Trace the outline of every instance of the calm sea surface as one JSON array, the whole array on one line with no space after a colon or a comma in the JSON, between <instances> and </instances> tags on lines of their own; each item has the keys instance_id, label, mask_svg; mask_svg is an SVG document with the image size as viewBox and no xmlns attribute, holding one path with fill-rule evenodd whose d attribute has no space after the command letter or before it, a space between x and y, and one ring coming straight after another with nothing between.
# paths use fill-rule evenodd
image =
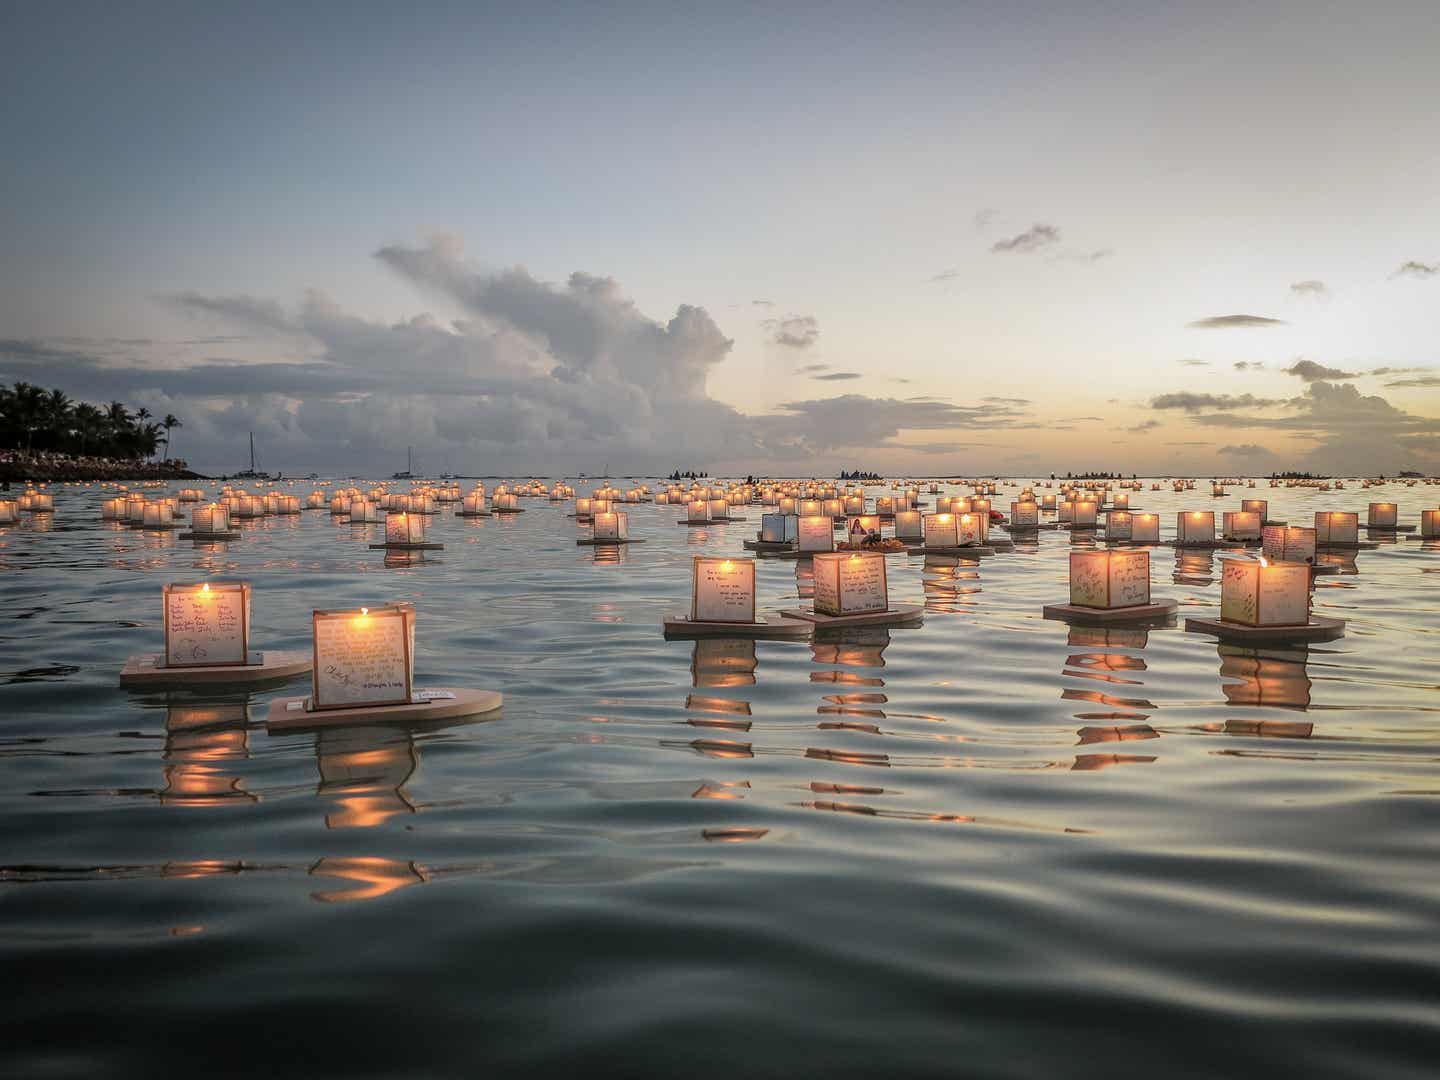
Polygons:
<instances>
[{"instance_id":1,"label":"calm sea surface","mask_svg":"<svg viewBox=\"0 0 1440 1080\"><path fill-rule=\"evenodd\" d=\"M528 499L515 519L431 519L444 551L394 566L366 545L380 533L313 511L243 527L243 540L209 547L99 522L100 489L57 489L55 517L0 530L0 959L8 992L0 1018L0 1062L7 1076L279 1073L472 1076L580 1067L609 1074L1058 1076L1121 1075L1437 1076L1440 1066L1440 544L1390 540L1317 579L1315 611L1350 620L1343 640L1307 647L1235 648L1177 629L1092 631L1041 620L1041 605L1066 599L1067 534L1054 532L982 561L890 557L891 599L926 605L923 627L848 631L810 643L662 640L661 618L687 609L690 555L739 554L759 522L677 528L677 507L632 507L630 532L648 541L619 551L581 547L566 505ZM251 581L257 648L309 649L311 609L408 600L418 607L417 685L500 688L504 714L489 721L266 734L266 705L308 682L254 692L124 692L116 678L128 655L161 647L160 585L209 579ZM1153 594L1179 599L1182 615L1219 612L1219 555L1152 548ZM1267 491L1273 516L1308 525L1315 509L1365 509L1366 492ZM759 607L774 610L809 589L805 563L762 561ZM1134 495L1172 534L1176 509L1237 509L1239 498L1166 491ZM1438 489L1385 487L1412 524Z\"/></svg>"}]
</instances>

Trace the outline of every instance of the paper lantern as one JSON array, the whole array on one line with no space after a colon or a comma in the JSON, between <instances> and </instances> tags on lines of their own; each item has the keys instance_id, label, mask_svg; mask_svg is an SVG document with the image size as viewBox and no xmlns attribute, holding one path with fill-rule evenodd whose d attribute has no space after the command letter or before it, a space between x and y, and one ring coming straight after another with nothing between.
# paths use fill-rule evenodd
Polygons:
<instances>
[{"instance_id":1,"label":"paper lantern","mask_svg":"<svg viewBox=\"0 0 1440 1080\"><path fill-rule=\"evenodd\" d=\"M1223 485L1219 483L1212 483L1212 496L1217 497L1222 496L1225 494Z\"/></svg>"},{"instance_id":2,"label":"paper lantern","mask_svg":"<svg viewBox=\"0 0 1440 1080\"><path fill-rule=\"evenodd\" d=\"M729 504L726 498L712 497L708 502L708 515L711 520L721 521L728 520L729 516Z\"/></svg>"},{"instance_id":3,"label":"paper lantern","mask_svg":"<svg viewBox=\"0 0 1440 1080\"><path fill-rule=\"evenodd\" d=\"M834 521L829 517L824 515L798 516L798 550L802 552L829 552L834 550Z\"/></svg>"},{"instance_id":4,"label":"paper lantern","mask_svg":"<svg viewBox=\"0 0 1440 1080\"><path fill-rule=\"evenodd\" d=\"M1133 532L1133 516L1127 511L1112 510L1107 516L1105 534L1107 540L1131 540Z\"/></svg>"},{"instance_id":5,"label":"paper lantern","mask_svg":"<svg viewBox=\"0 0 1440 1080\"><path fill-rule=\"evenodd\" d=\"M29 492L27 495L28 503L23 507L33 513L45 513L54 512L53 495L41 492Z\"/></svg>"},{"instance_id":6,"label":"paper lantern","mask_svg":"<svg viewBox=\"0 0 1440 1080\"><path fill-rule=\"evenodd\" d=\"M264 499L265 513L273 515L280 513L282 504L282 496L277 493L271 493L266 495Z\"/></svg>"},{"instance_id":7,"label":"paper lantern","mask_svg":"<svg viewBox=\"0 0 1440 1080\"><path fill-rule=\"evenodd\" d=\"M1302 563L1230 558L1223 560L1221 610L1221 619L1249 626L1295 626L1308 624L1311 576L1309 567Z\"/></svg>"},{"instance_id":8,"label":"paper lantern","mask_svg":"<svg viewBox=\"0 0 1440 1080\"><path fill-rule=\"evenodd\" d=\"M697 499L689 502L687 509L687 521L692 524L699 523L705 523L709 521L709 501Z\"/></svg>"},{"instance_id":9,"label":"paper lantern","mask_svg":"<svg viewBox=\"0 0 1440 1080\"><path fill-rule=\"evenodd\" d=\"M1130 538L1132 542L1158 543L1160 527L1159 516L1154 513L1131 513L1131 534Z\"/></svg>"},{"instance_id":10,"label":"paper lantern","mask_svg":"<svg viewBox=\"0 0 1440 1080\"><path fill-rule=\"evenodd\" d=\"M1394 528L1398 522L1398 504L1386 502L1372 502L1368 504L1367 526L1373 528Z\"/></svg>"},{"instance_id":11,"label":"paper lantern","mask_svg":"<svg viewBox=\"0 0 1440 1080\"><path fill-rule=\"evenodd\" d=\"M425 515L417 513L403 511L389 514L385 523L385 528L386 544L419 544L425 542Z\"/></svg>"},{"instance_id":12,"label":"paper lantern","mask_svg":"<svg viewBox=\"0 0 1440 1080\"><path fill-rule=\"evenodd\" d=\"M1350 512L1315 512L1314 523L1317 535L1317 545L1335 544L1354 544L1358 542L1358 515Z\"/></svg>"},{"instance_id":13,"label":"paper lantern","mask_svg":"<svg viewBox=\"0 0 1440 1080\"><path fill-rule=\"evenodd\" d=\"M351 504L351 500L349 496L341 494L336 494L330 499L329 510L331 516L343 516L348 513Z\"/></svg>"},{"instance_id":14,"label":"paper lantern","mask_svg":"<svg viewBox=\"0 0 1440 1080\"><path fill-rule=\"evenodd\" d=\"M1241 501L1241 510L1245 512L1255 513L1259 515L1262 525L1268 518L1268 500L1252 499L1246 499Z\"/></svg>"},{"instance_id":15,"label":"paper lantern","mask_svg":"<svg viewBox=\"0 0 1440 1080\"><path fill-rule=\"evenodd\" d=\"M953 512L954 497L940 497L935 500L935 513L948 513Z\"/></svg>"},{"instance_id":16,"label":"paper lantern","mask_svg":"<svg viewBox=\"0 0 1440 1080\"><path fill-rule=\"evenodd\" d=\"M281 496L278 513L282 515L297 515L301 513L301 507L297 496L289 495Z\"/></svg>"},{"instance_id":17,"label":"paper lantern","mask_svg":"<svg viewBox=\"0 0 1440 1080\"><path fill-rule=\"evenodd\" d=\"M14 500L0 500L0 524L15 524L18 520L19 509L18 503Z\"/></svg>"},{"instance_id":18,"label":"paper lantern","mask_svg":"<svg viewBox=\"0 0 1440 1080\"><path fill-rule=\"evenodd\" d=\"M1070 604L1089 608L1110 609L1148 605L1150 601L1150 553L1146 550L1093 550L1070 552Z\"/></svg>"},{"instance_id":19,"label":"paper lantern","mask_svg":"<svg viewBox=\"0 0 1440 1080\"><path fill-rule=\"evenodd\" d=\"M125 512L125 504L126 500L122 497L116 497L104 501L102 505L102 520L123 520Z\"/></svg>"},{"instance_id":20,"label":"paper lantern","mask_svg":"<svg viewBox=\"0 0 1440 1080\"><path fill-rule=\"evenodd\" d=\"M919 511L911 509L898 511L895 516L894 527L894 534L897 539L904 541L920 541L923 537L922 517Z\"/></svg>"},{"instance_id":21,"label":"paper lantern","mask_svg":"<svg viewBox=\"0 0 1440 1080\"><path fill-rule=\"evenodd\" d=\"M413 690L415 611L410 604L395 604L386 607L314 611L312 617L314 656L310 709L319 710L411 703Z\"/></svg>"},{"instance_id":22,"label":"paper lantern","mask_svg":"<svg viewBox=\"0 0 1440 1080\"><path fill-rule=\"evenodd\" d=\"M593 514L593 498L589 497L580 497L575 499L574 505L575 509L575 516L578 521L588 520Z\"/></svg>"},{"instance_id":23,"label":"paper lantern","mask_svg":"<svg viewBox=\"0 0 1440 1080\"><path fill-rule=\"evenodd\" d=\"M804 499L800 501L798 512L800 517L813 516L821 514L823 510L821 501L816 499Z\"/></svg>"},{"instance_id":24,"label":"paper lantern","mask_svg":"<svg viewBox=\"0 0 1440 1080\"><path fill-rule=\"evenodd\" d=\"M492 511L514 511L518 509L518 497L513 493L501 493L497 491L492 498Z\"/></svg>"},{"instance_id":25,"label":"paper lantern","mask_svg":"<svg viewBox=\"0 0 1440 1080\"><path fill-rule=\"evenodd\" d=\"M968 501L968 510L976 514L985 516L987 520L993 504L989 498L973 498Z\"/></svg>"},{"instance_id":26,"label":"paper lantern","mask_svg":"<svg viewBox=\"0 0 1440 1080\"><path fill-rule=\"evenodd\" d=\"M1060 523L1066 523L1073 522L1075 502L1069 499L1059 501L1057 518Z\"/></svg>"},{"instance_id":27,"label":"paper lantern","mask_svg":"<svg viewBox=\"0 0 1440 1080\"><path fill-rule=\"evenodd\" d=\"M1277 526L1264 526L1262 533L1262 553L1267 560L1313 563L1316 558L1316 530L1312 528Z\"/></svg>"},{"instance_id":28,"label":"paper lantern","mask_svg":"<svg viewBox=\"0 0 1440 1080\"><path fill-rule=\"evenodd\" d=\"M246 664L249 658L250 586L245 583L205 583L197 585L167 585L162 588L166 667L215 666L234 666Z\"/></svg>"},{"instance_id":29,"label":"paper lantern","mask_svg":"<svg viewBox=\"0 0 1440 1080\"><path fill-rule=\"evenodd\" d=\"M970 546L982 544L988 537L988 514L966 513L960 513L955 515L957 538L957 546Z\"/></svg>"},{"instance_id":30,"label":"paper lantern","mask_svg":"<svg viewBox=\"0 0 1440 1080\"><path fill-rule=\"evenodd\" d=\"M178 501L185 503L195 503L201 501L202 495L202 490L190 488L180 489L178 496Z\"/></svg>"},{"instance_id":31,"label":"paper lantern","mask_svg":"<svg viewBox=\"0 0 1440 1080\"><path fill-rule=\"evenodd\" d=\"M833 519L838 519L843 517L845 512L843 500L831 497L824 500L821 512Z\"/></svg>"},{"instance_id":32,"label":"paper lantern","mask_svg":"<svg viewBox=\"0 0 1440 1080\"><path fill-rule=\"evenodd\" d=\"M888 496L878 497L875 501L875 511L877 516L892 516L895 511L895 498Z\"/></svg>"},{"instance_id":33,"label":"paper lantern","mask_svg":"<svg viewBox=\"0 0 1440 1080\"><path fill-rule=\"evenodd\" d=\"M788 496L782 496L779 500L777 505L780 513L785 514L798 514L797 500Z\"/></svg>"},{"instance_id":34,"label":"paper lantern","mask_svg":"<svg viewBox=\"0 0 1440 1080\"><path fill-rule=\"evenodd\" d=\"M820 614L839 616L888 611L888 596L885 556L877 552L839 552L816 555L814 561L814 610Z\"/></svg>"},{"instance_id":35,"label":"paper lantern","mask_svg":"<svg viewBox=\"0 0 1440 1080\"><path fill-rule=\"evenodd\" d=\"M1129 510L1129 495L1125 493L1118 493L1113 496L1112 505L1115 510Z\"/></svg>"},{"instance_id":36,"label":"paper lantern","mask_svg":"<svg viewBox=\"0 0 1440 1080\"><path fill-rule=\"evenodd\" d=\"M351 524L362 524L375 523L380 520L379 508L374 504L365 499L354 499L349 504L349 516Z\"/></svg>"},{"instance_id":37,"label":"paper lantern","mask_svg":"<svg viewBox=\"0 0 1440 1080\"><path fill-rule=\"evenodd\" d=\"M327 506L327 501L324 493L320 491L313 491L307 498L307 507L311 509L323 509Z\"/></svg>"},{"instance_id":38,"label":"paper lantern","mask_svg":"<svg viewBox=\"0 0 1440 1080\"><path fill-rule=\"evenodd\" d=\"M1252 511L1228 511L1223 513L1222 522L1224 538L1232 540L1257 540L1262 538L1262 518L1259 513Z\"/></svg>"},{"instance_id":39,"label":"paper lantern","mask_svg":"<svg viewBox=\"0 0 1440 1080\"><path fill-rule=\"evenodd\" d=\"M846 516L860 516L864 515L865 509L865 499L863 496L853 495L844 498L843 503L843 511Z\"/></svg>"},{"instance_id":40,"label":"paper lantern","mask_svg":"<svg viewBox=\"0 0 1440 1080\"><path fill-rule=\"evenodd\" d=\"M1011 502L1010 506L1012 527L1038 526L1039 522L1039 505L1033 501Z\"/></svg>"},{"instance_id":41,"label":"paper lantern","mask_svg":"<svg viewBox=\"0 0 1440 1080\"><path fill-rule=\"evenodd\" d=\"M793 515L785 515L773 514L762 514L759 540L768 543L786 543L798 541L798 518Z\"/></svg>"},{"instance_id":42,"label":"paper lantern","mask_svg":"<svg viewBox=\"0 0 1440 1080\"><path fill-rule=\"evenodd\" d=\"M191 515L192 531L199 535L223 534L229 531L230 525L228 510L221 504L213 503L206 506L193 508Z\"/></svg>"},{"instance_id":43,"label":"paper lantern","mask_svg":"<svg viewBox=\"0 0 1440 1080\"><path fill-rule=\"evenodd\" d=\"M485 496L483 492L472 492L464 496L461 502L461 513L467 515L482 515L487 513ZM579 517L577 502L577 517Z\"/></svg>"},{"instance_id":44,"label":"paper lantern","mask_svg":"<svg viewBox=\"0 0 1440 1080\"><path fill-rule=\"evenodd\" d=\"M1082 500L1074 503L1072 513L1072 525L1079 527L1093 527L1097 524L1098 502L1094 500Z\"/></svg>"},{"instance_id":45,"label":"paper lantern","mask_svg":"<svg viewBox=\"0 0 1440 1080\"><path fill-rule=\"evenodd\" d=\"M1176 532L1178 541L1184 543L1194 543L1213 542L1215 538L1213 512L1190 511L1177 514Z\"/></svg>"},{"instance_id":46,"label":"paper lantern","mask_svg":"<svg viewBox=\"0 0 1440 1080\"><path fill-rule=\"evenodd\" d=\"M622 512L608 511L594 515L593 521L592 538L596 540L611 540L615 541L628 539L628 514Z\"/></svg>"},{"instance_id":47,"label":"paper lantern","mask_svg":"<svg viewBox=\"0 0 1440 1080\"><path fill-rule=\"evenodd\" d=\"M748 559L730 559L694 556L692 566L692 600L690 617L691 621L710 622L755 623L755 561Z\"/></svg>"},{"instance_id":48,"label":"paper lantern","mask_svg":"<svg viewBox=\"0 0 1440 1080\"><path fill-rule=\"evenodd\" d=\"M145 509L148 501L142 497L132 497L127 498L125 505L125 520L128 525L141 526L144 522Z\"/></svg>"},{"instance_id":49,"label":"paper lantern","mask_svg":"<svg viewBox=\"0 0 1440 1080\"><path fill-rule=\"evenodd\" d=\"M1421 511L1421 537L1427 539L1440 539L1440 509Z\"/></svg>"}]
</instances>

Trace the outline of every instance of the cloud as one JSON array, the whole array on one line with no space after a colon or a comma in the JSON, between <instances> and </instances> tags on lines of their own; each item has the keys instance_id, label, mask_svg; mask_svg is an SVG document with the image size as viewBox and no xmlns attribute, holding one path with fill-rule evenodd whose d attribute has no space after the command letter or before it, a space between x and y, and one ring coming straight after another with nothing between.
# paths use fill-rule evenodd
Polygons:
<instances>
[{"instance_id":1,"label":"cloud","mask_svg":"<svg viewBox=\"0 0 1440 1080\"><path fill-rule=\"evenodd\" d=\"M851 372L833 372L835 373L813 375L811 378L817 381L841 381L858 379L863 377L861 373Z\"/></svg>"},{"instance_id":2,"label":"cloud","mask_svg":"<svg viewBox=\"0 0 1440 1080\"><path fill-rule=\"evenodd\" d=\"M1257 361L1238 361L1233 363L1233 368L1238 371L1257 371L1265 369L1265 363Z\"/></svg>"},{"instance_id":3,"label":"cloud","mask_svg":"<svg viewBox=\"0 0 1440 1080\"><path fill-rule=\"evenodd\" d=\"M1027 419L1022 412L1002 407L975 407L955 405L935 398L889 399L850 394L832 398L781 403L774 414L754 418L761 443L768 453L783 457L803 457L848 447L899 448L893 441L901 431L991 430L1016 426Z\"/></svg>"},{"instance_id":4,"label":"cloud","mask_svg":"<svg viewBox=\"0 0 1440 1080\"><path fill-rule=\"evenodd\" d=\"M956 279L961 276L960 268L948 268L933 276L928 280L932 282L944 282Z\"/></svg>"},{"instance_id":5,"label":"cloud","mask_svg":"<svg viewBox=\"0 0 1440 1080\"><path fill-rule=\"evenodd\" d=\"M1179 409L1189 412L1193 412L1206 409L1229 409L1263 407L1284 404L1284 399L1262 399L1250 394L1236 395L1223 395L1183 392L1174 392L1153 397L1150 401L1150 407L1156 409Z\"/></svg>"},{"instance_id":6,"label":"cloud","mask_svg":"<svg viewBox=\"0 0 1440 1080\"><path fill-rule=\"evenodd\" d=\"M1034 404L1030 399L1015 397L993 396L985 396L981 400L987 403L994 404L1012 406L1022 408Z\"/></svg>"},{"instance_id":7,"label":"cloud","mask_svg":"<svg viewBox=\"0 0 1440 1080\"><path fill-rule=\"evenodd\" d=\"M1111 248L1093 250L1086 252L1064 252L1052 256L1052 261L1058 261L1082 263L1094 263L1110 257L1115 253Z\"/></svg>"},{"instance_id":8,"label":"cloud","mask_svg":"<svg viewBox=\"0 0 1440 1080\"><path fill-rule=\"evenodd\" d=\"M817 319L813 316L800 316L793 315L780 319L767 319L761 325L772 334L771 340L775 344L786 347L802 349L811 347L817 343L820 333Z\"/></svg>"},{"instance_id":9,"label":"cloud","mask_svg":"<svg viewBox=\"0 0 1440 1080\"><path fill-rule=\"evenodd\" d=\"M830 370L830 365L825 363L815 363L801 366L796 369L797 373L804 374L808 374Z\"/></svg>"},{"instance_id":10,"label":"cloud","mask_svg":"<svg viewBox=\"0 0 1440 1080\"><path fill-rule=\"evenodd\" d=\"M1290 285L1290 291L1297 295L1305 297L1323 298L1329 296L1330 292L1324 281L1311 279L1295 282Z\"/></svg>"},{"instance_id":11,"label":"cloud","mask_svg":"<svg viewBox=\"0 0 1440 1080\"><path fill-rule=\"evenodd\" d=\"M1286 324L1283 320L1246 314L1235 314L1209 317L1188 323L1186 327L1205 329L1242 328L1262 328Z\"/></svg>"},{"instance_id":12,"label":"cloud","mask_svg":"<svg viewBox=\"0 0 1440 1080\"><path fill-rule=\"evenodd\" d=\"M1392 381L1385 384L1386 388L1403 388L1440 387L1440 377L1428 376L1419 378Z\"/></svg>"},{"instance_id":13,"label":"cloud","mask_svg":"<svg viewBox=\"0 0 1440 1080\"><path fill-rule=\"evenodd\" d=\"M1160 421L1155 419L1149 419L1137 425L1125 428L1125 431L1133 433L1141 433L1150 431L1162 426Z\"/></svg>"},{"instance_id":14,"label":"cloud","mask_svg":"<svg viewBox=\"0 0 1440 1080\"><path fill-rule=\"evenodd\" d=\"M1429 264L1412 260L1402 264L1392 273L1391 277L1409 276L1419 278L1428 278L1440 274L1440 263Z\"/></svg>"},{"instance_id":15,"label":"cloud","mask_svg":"<svg viewBox=\"0 0 1440 1080\"><path fill-rule=\"evenodd\" d=\"M762 299L755 299L750 302L754 306L772 307L775 306L773 301Z\"/></svg>"},{"instance_id":16,"label":"cloud","mask_svg":"<svg viewBox=\"0 0 1440 1080\"><path fill-rule=\"evenodd\" d=\"M1036 223L1026 230L1010 238L997 241L990 247L991 253L1016 253L1021 254L1035 252L1058 242L1060 238L1060 231L1057 226Z\"/></svg>"},{"instance_id":17,"label":"cloud","mask_svg":"<svg viewBox=\"0 0 1440 1080\"><path fill-rule=\"evenodd\" d=\"M1211 362L1195 358L1186 358L1179 361L1183 366L1194 367L1209 367Z\"/></svg>"},{"instance_id":18,"label":"cloud","mask_svg":"<svg viewBox=\"0 0 1440 1080\"><path fill-rule=\"evenodd\" d=\"M1340 369L1325 366L1306 359L1299 359L1290 367L1283 370L1285 374L1297 376L1307 382L1326 380L1350 379L1359 377L1358 373L1344 371Z\"/></svg>"},{"instance_id":19,"label":"cloud","mask_svg":"<svg viewBox=\"0 0 1440 1080\"><path fill-rule=\"evenodd\" d=\"M973 226L978 231L984 230L993 223L997 215L995 210L987 208L983 208L976 211L972 219Z\"/></svg>"},{"instance_id":20,"label":"cloud","mask_svg":"<svg viewBox=\"0 0 1440 1080\"><path fill-rule=\"evenodd\" d=\"M1257 457L1274 456L1273 451L1261 445L1253 443L1230 444L1219 447L1217 453L1225 455L1244 457Z\"/></svg>"}]
</instances>

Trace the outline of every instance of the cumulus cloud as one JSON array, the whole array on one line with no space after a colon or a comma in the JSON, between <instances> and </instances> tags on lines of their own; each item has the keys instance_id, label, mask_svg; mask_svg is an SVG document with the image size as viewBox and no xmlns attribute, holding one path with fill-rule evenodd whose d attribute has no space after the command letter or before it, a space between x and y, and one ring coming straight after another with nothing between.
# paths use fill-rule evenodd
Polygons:
<instances>
[{"instance_id":1,"label":"cumulus cloud","mask_svg":"<svg viewBox=\"0 0 1440 1080\"><path fill-rule=\"evenodd\" d=\"M1155 429L1161 426L1161 421L1152 418L1133 426L1127 427L1123 430L1133 433L1144 433Z\"/></svg>"},{"instance_id":2,"label":"cumulus cloud","mask_svg":"<svg viewBox=\"0 0 1440 1080\"><path fill-rule=\"evenodd\" d=\"M1218 448L1217 453L1226 455L1251 458L1252 457L1273 456L1273 451L1261 445L1253 443L1228 444Z\"/></svg>"},{"instance_id":3,"label":"cumulus cloud","mask_svg":"<svg viewBox=\"0 0 1440 1080\"><path fill-rule=\"evenodd\" d=\"M1440 274L1440 263L1427 263L1411 260L1402 264L1393 272L1392 277L1406 276L1420 278L1428 278Z\"/></svg>"},{"instance_id":4,"label":"cumulus cloud","mask_svg":"<svg viewBox=\"0 0 1440 1080\"><path fill-rule=\"evenodd\" d=\"M1156 409L1178 409L1191 412L1207 409L1228 409L1262 407L1284 404L1284 399L1263 399L1250 394L1232 395L1180 392L1174 392L1153 397L1150 401L1150 407Z\"/></svg>"},{"instance_id":5,"label":"cumulus cloud","mask_svg":"<svg viewBox=\"0 0 1440 1080\"><path fill-rule=\"evenodd\" d=\"M771 341L775 344L786 347L800 349L809 348L817 343L820 332L817 319L813 316L790 315L782 319L767 319L761 324L771 335Z\"/></svg>"},{"instance_id":6,"label":"cumulus cloud","mask_svg":"<svg viewBox=\"0 0 1440 1080\"><path fill-rule=\"evenodd\" d=\"M1320 280L1311 279L1291 283L1290 292L1303 297L1322 298L1329 296L1329 290L1326 284Z\"/></svg>"},{"instance_id":7,"label":"cumulus cloud","mask_svg":"<svg viewBox=\"0 0 1440 1080\"><path fill-rule=\"evenodd\" d=\"M1188 328L1211 329L1238 328L1263 328L1286 324L1283 320L1246 314L1231 314L1204 318L1187 324Z\"/></svg>"},{"instance_id":8,"label":"cumulus cloud","mask_svg":"<svg viewBox=\"0 0 1440 1080\"><path fill-rule=\"evenodd\" d=\"M841 381L857 379L862 377L861 373L853 372L835 372L827 374L821 374L813 375L812 378L817 381Z\"/></svg>"},{"instance_id":9,"label":"cumulus cloud","mask_svg":"<svg viewBox=\"0 0 1440 1080\"><path fill-rule=\"evenodd\" d=\"M1265 363L1257 361L1237 361L1232 365L1235 370L1240 371L1256 371L1265 369Z\"/></svg>"},{"instance_id":10,"label":"cumulus cloud","mask_svg":"<svg viewBox=\"0 0 1440 1080\"><path fill-rule=\"evenodd\" d=\"M1299 359L1290 367L1283 370L1285 374L1297 376L1307 382L1322 380L1352 379L1359 377L1358 373L1350 372L1322 365L1308 359Z\"/></svg>"},{"instance_id":11,"label":"cumulus cloud","mask_svg":"<svg viewBox=\"0 0 1440 1080\"><path fill-rule=\"evenodd\" d=\"M1023 254L1038 251L1057 243L1060 238L1060 230L1055 226L1046 224L1036 223L1026 230L1012 237L997 241L990 247L991 253L1008 253Z\"/></svg>"},{"instance_id":12,"label":"cumulus cloud","mask_svg":"<svg viewBox=\"0 0 1440 1080\"><path fill-rule=\"evenodd\" d=\"M1385 384L1387 388L1417 388L1440 387L1440 377L1428 376L1419 378L1392 381Z\"/></svg>"},{"instance_id":13,"label":"cumulus cloud","mask_svg":"<svg viewBox=\"0 0 1440 1080\"><path fill-rule=\"evenodd\" d=\"M1016 397L994 396L985 396L981 400L987 403L1001 405L1012 406L1022 408L1034 404L1030 399Z\"/></svg>"}]
</instances>

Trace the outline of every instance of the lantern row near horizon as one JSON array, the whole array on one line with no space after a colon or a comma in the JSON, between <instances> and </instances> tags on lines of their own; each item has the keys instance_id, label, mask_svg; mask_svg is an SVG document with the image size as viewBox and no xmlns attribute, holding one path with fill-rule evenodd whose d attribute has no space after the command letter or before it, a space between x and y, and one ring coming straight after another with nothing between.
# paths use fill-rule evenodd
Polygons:
<instances>
[{"instance_id":1,"label":"lantern row near horizon","mask_svg":"<svg viewBox=\"0 0 1440 1080\"><path fill-rule=\"evenodd\" d=\"M248 583L216 583L192 585L171 584L161 587L165 646L164 661L165 667L234 666L248 664L251 590Z\"/></svg>"},{"instance_id":2,"label":"lantern row near horizon","mask_svg":"<svg viewBox=\"0 0 1440 1080\"><path fill-rule=\"evenodd\" d=\"M1105 550L1071 551L1069 564L1070 604L1077 606L1109 610L1150 604L1150 552L1143 550Z\"/></svg>"},{"instance_id":3,"label":"lantern row near horizon","mask_svg":"<svg viewBox=\"0 0 1440 1080\"><path fill-rule=\"evenodd\" d=\"M317 610L312 613L313 654L311 710L322 710L411 703L413 694L415 611L409 603L396 603L379 607L354 610Z\"/></svg>"},{"instance_id":4,"label":"lantern row near horizon","mask_svg":"<svg viewBox=\"0 0 1440 1080\"><path fill-rule=\"evenodd\" d=\"M1310 568L1302 562L1270 562L1263 558L1256 560L1234 558L1224 559L1221 580L1221 620L1254 627L1308 625L1311 577Z\"/></svg>"},{"instance_id":5,"label":"lantern row near horizon","mask_svg":"<svg viewBox=\"0 0 1440 1080\"><path fill-rule=\"evenodd\" d=\"M888 611L888 592L885 556L878 552L852 551L818 554L814 558L814 610L822 615L841 616Z\"/></svg>"}]
</instances>

